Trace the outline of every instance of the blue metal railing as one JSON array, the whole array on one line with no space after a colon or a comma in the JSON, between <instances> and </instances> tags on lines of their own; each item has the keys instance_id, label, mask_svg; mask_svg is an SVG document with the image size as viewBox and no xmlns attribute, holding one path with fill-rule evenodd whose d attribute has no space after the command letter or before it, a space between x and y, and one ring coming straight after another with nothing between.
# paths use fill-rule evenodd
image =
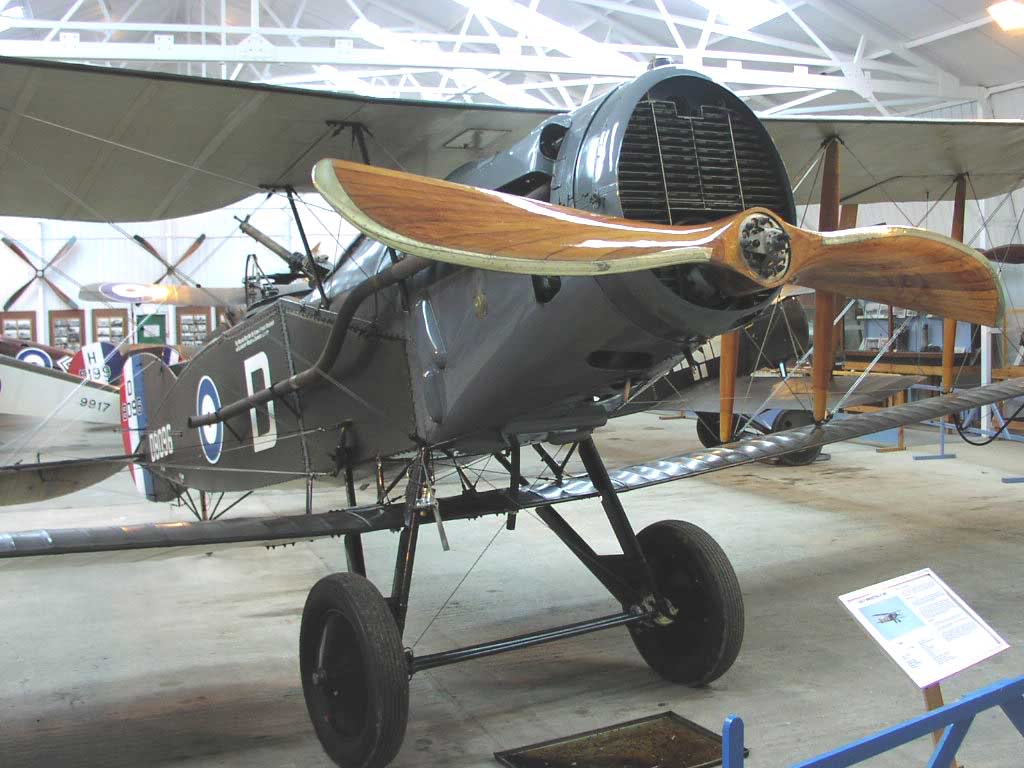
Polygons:
<instances>
[{"instance_id":1,"label":"blue metal railing","mask_svg":"<svg viewBox=\"0 0 1024 768\"><path fill-rule=\"evenodd\" d=\"M796 764L791 768L846 768L939 730L945 730L927 765L928 768L948 768L976 715L989 708L1000 707L1020 734L1024 738L1024 676L1011 680L1005 680L970 694L953 703L881 731L868 737ZM744 760L743 720L734 714L725 719L723 730L723 768L743 768Z\"/></svg>"}]
</instances>

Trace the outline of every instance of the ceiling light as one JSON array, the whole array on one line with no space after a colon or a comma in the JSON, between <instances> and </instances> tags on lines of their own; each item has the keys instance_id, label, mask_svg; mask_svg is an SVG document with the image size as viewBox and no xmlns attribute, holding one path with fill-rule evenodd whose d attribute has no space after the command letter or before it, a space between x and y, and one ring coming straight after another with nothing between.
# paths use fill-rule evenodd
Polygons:
<instances>
[{"instance_id":1,"label":"ceiling light","mask_svg":"<svg viewBox=\"0 0 1024 768\"><path fill-rule=\"evenodd\" d=\"M1015 31L1024 29L1024 4L1016 0L1003 0L988 7L987 12L1004 31Z\"/></svg>"},{"instance_id":2,"label":"ceiling light","mask_svg":"<svg viewBox=\"0 0 1024 768\"><path fill-rule=\"evenodd\" d=\"M714 11L717 19L728 25L747 30L751 29L775 18L785 13L785 8L773 0L694 0L709 11Z\"/></svg>"}]
</instances>

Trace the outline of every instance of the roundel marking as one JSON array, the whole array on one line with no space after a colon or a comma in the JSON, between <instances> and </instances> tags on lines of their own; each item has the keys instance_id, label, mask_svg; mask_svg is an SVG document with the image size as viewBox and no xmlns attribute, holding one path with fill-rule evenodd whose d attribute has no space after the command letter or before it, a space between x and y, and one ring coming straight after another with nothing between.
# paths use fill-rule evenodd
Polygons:
<instances>
[{"instance_id":1,"label":"roundel marking","mask_svg":"<svg viewBox=\"0 0 1024 768\"><path fill-rule=\"evenodd\" d=\"M51 356L44 350L33 347L28 347L19 351L16 356L17 360L42 367L53 368L53 361Z\"/></svg>"},{"instance_id":2,"label":"roundel marking","mask_svg":"<svg viewBox=\"0 0 1024 768\"><path fill-rule=\"evenodd\" d=\"M164 301L169 296L169 288L165 286L136 283L103 283L98 287L101 294L114 301L132 303L158 303Z\"/></svg>"},{"instance_id":3,"label":"roundel marking","mask_svg":"<svg viewBox=\"0 0 1024 768\"><path fill-rule=\"evenodd\" d=\"M222 422L211 425L207 425L197 428L199 435L204 456L209 463L216 464L221 456L223 444L224 426ZM221 406L218 390L212 379L208 376L203 376L200 380L197 388L196 405L196 413L201 416L216 412Z\"/></svg>"}]
</instances>

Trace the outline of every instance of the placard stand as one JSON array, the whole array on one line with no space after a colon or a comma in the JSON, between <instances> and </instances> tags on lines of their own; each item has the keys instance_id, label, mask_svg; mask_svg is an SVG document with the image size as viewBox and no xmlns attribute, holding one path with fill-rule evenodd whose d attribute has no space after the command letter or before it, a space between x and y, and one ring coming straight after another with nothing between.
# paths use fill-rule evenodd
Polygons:
<instances>
[{"instance_id":1,"label":"placard stand","mask_svg":"<svg viewBox=\"0 0 1024 768\"><path fill-rule=\"evenodd\" d=\"M940 682L1008 648L1008 644L965 602L928 567L842 595L838 598L855 619L921 690L926 710L931 712L944 706ZM943 729L931 732L935 745L943 744L941 765L928 764L936 768L959 768L954 755L960 741L951 742Z\"/></svg>"},{"instance_id":2,"label":"placard stand","mask_svg":"<svg viewBox=\"0 0 1024 768\"><path fill-rule=\"evenodd\" d=\"M944 706L944 701L939 682L935 683L922 689L925 706L927 712L931 712ZM932 732L932 736L933 744L937 746L943 737L944 731L940 729ZM954 755L949 768L961 768Z\"/></svg>"}]
</instances>

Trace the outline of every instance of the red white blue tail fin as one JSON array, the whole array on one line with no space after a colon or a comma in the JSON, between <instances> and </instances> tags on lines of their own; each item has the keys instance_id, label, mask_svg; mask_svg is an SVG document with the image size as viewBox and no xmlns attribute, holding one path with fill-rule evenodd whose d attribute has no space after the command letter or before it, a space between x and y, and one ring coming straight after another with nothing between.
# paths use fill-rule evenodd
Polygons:
<instances>
[{"instance_id":1,"label":"red white blue tail fin","mask_svg":"<svg viewBox=\"0 0 1024 768\"><path fill-rule=\"evenodd\" d=\"M124 362L120 388L121 419L122 437L125 453L130 456L138 455L147 460L153 458L154 449L159 450L161 436L150 432L150 414L154 412L176 379L175 375L162 360L151 354L138 353L129 356ZM179 496L179 490L165 479L156 475L143 463L131 463L130 468L135 488L150 501L169 501Z\"/></svg>"}]
</instances>

